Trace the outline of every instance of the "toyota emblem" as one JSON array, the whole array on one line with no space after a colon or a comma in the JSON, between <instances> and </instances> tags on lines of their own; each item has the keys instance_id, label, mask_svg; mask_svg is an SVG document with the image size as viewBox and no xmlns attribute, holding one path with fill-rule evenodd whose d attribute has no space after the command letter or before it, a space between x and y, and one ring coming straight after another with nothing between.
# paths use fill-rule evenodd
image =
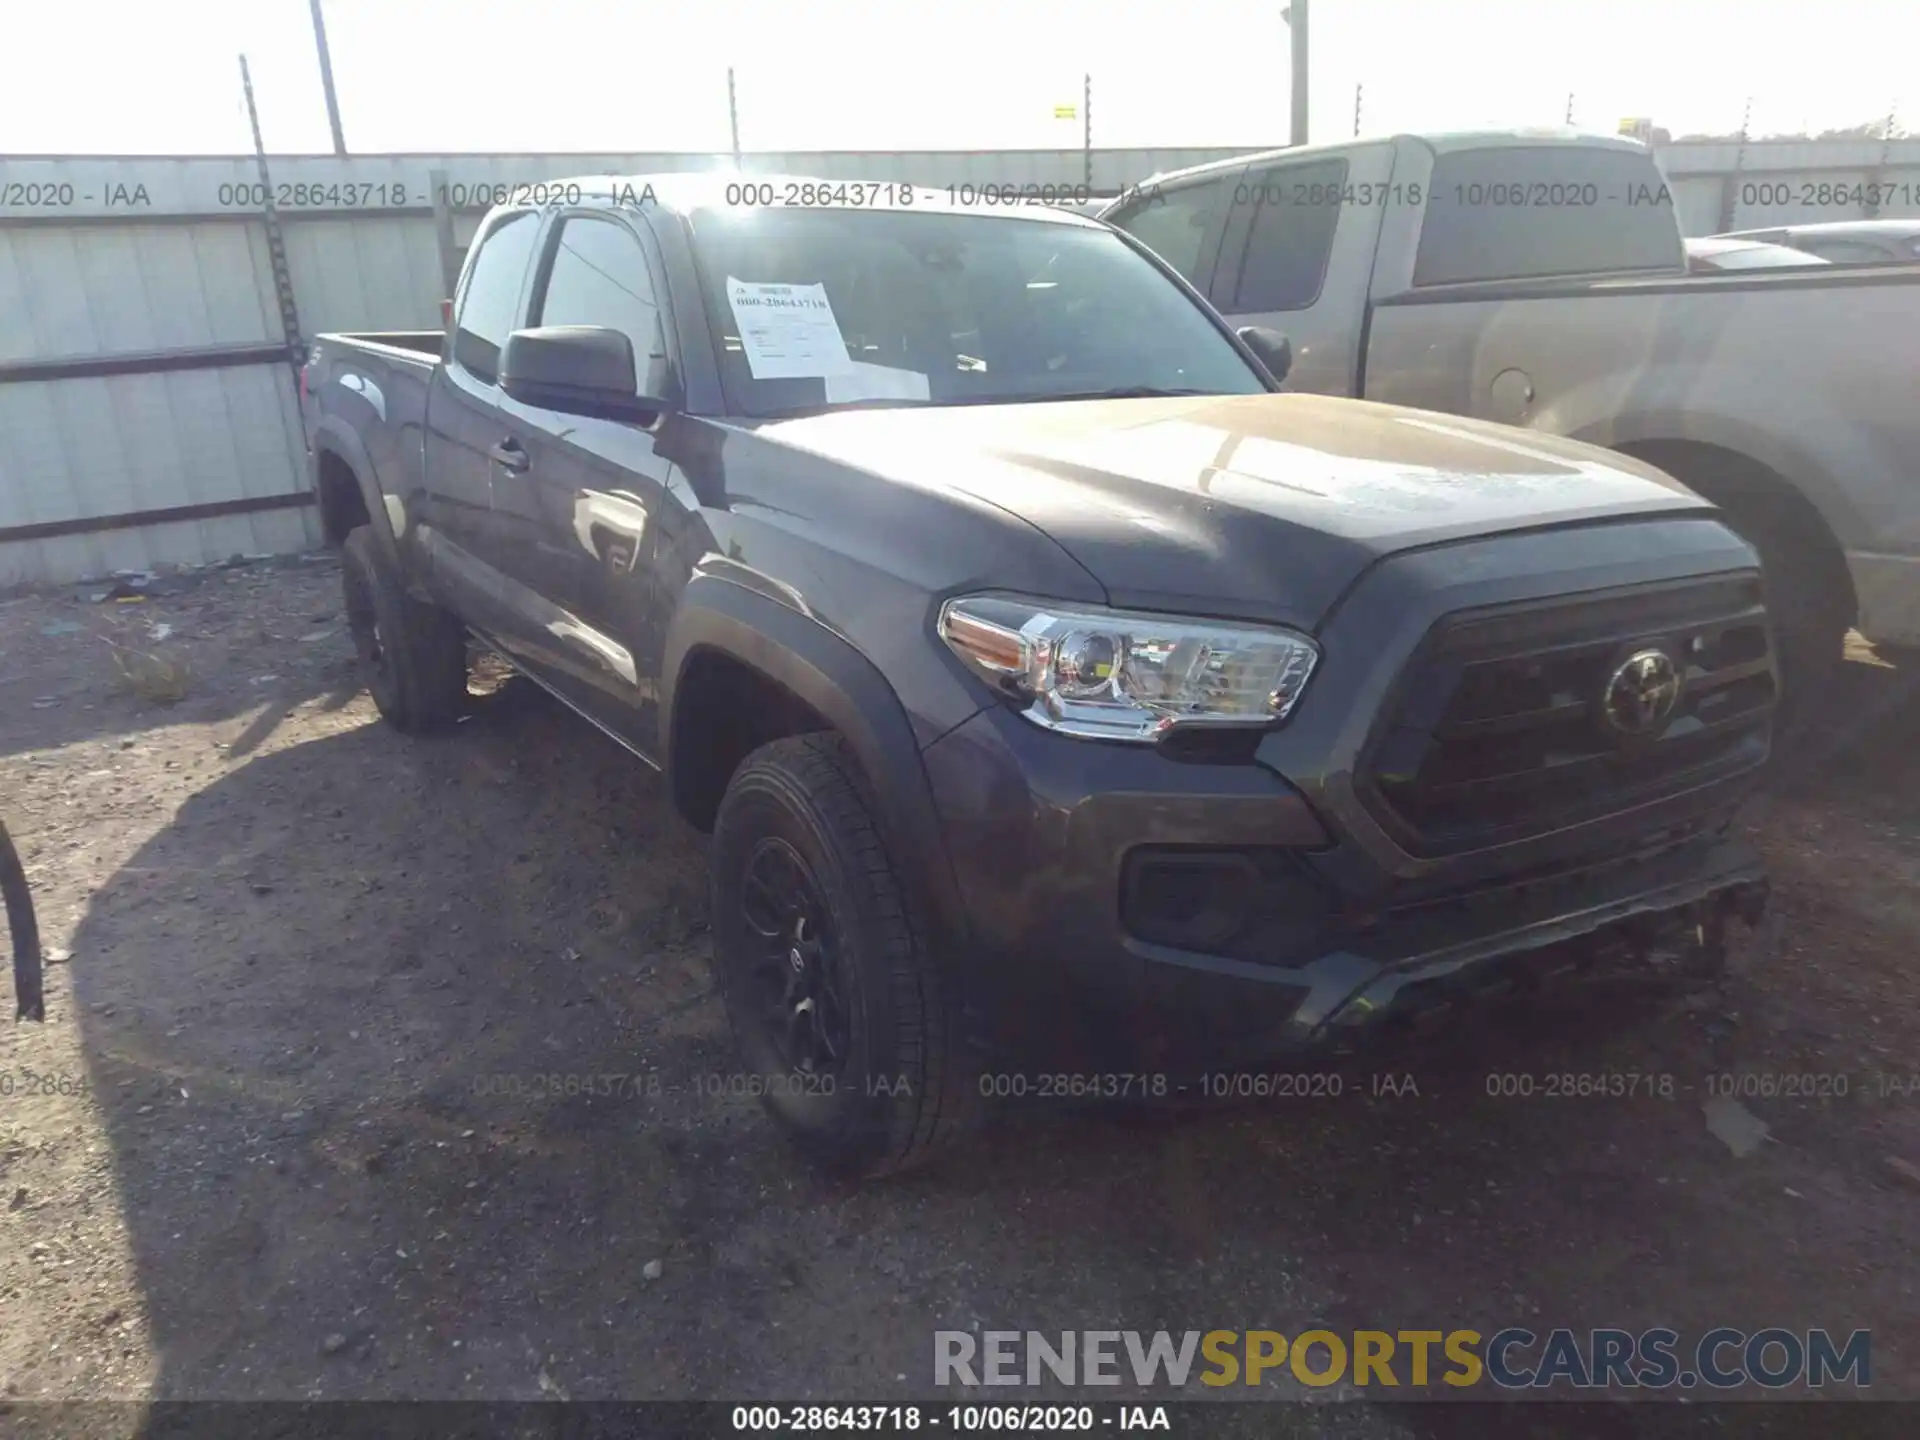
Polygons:
<instances>
[{"instance_id":1,"label":"toyota emblem","mask_svg":"<svg viewBox=\"0 0 1920 1440\"><path fill-rule=\"evenodd\" d=\"M1649 648L1635 652L1618 665L1609 678L1601 699L1601 713L1607 727L1623 737L1647 738L1659 732L1671 718L1678 705L1682 687L1682 673L1676 660L1663 649Z\"/></svg>"}]
</instances>

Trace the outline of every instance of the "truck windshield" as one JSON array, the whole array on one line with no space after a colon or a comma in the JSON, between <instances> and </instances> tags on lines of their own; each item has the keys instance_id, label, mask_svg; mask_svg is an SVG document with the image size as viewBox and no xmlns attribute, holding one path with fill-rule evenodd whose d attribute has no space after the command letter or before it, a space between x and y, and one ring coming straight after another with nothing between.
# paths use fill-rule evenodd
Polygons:
<instances>
[{"instance_id":1,"label":"truck windshield","mask_svg":"<svg viewBox=\"0 0 1920 1440\"><path fill-rule=\"evenodd\" d=\"M755 209L696 209L690 222L710 321L731 410L762 419L851 405L1004 403L1120 394L1259 393L1267 387L1203 310L1111 231L1036 220L930 211Z\"/></svg>"}]
</instances>

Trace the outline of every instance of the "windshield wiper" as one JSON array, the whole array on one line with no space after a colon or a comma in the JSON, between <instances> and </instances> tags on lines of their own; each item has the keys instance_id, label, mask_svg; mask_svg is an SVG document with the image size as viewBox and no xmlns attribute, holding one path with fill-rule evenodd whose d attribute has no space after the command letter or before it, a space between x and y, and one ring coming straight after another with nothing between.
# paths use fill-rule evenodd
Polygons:
<instances>
[{"instance_id":1,"label":"windshield wiper","mask_svg":"<svg viewBox=\"0 0 1920 1440\"><path fill-rule=\"evenodd\" d=\"M1043 394L1021 398L1039 402L1106 399L1165 398L1199 396L1215 393L1206 390L1187 388L1171 388L1137 385L1116 387L1094 391Z\"/></svg>"}]
</instances>

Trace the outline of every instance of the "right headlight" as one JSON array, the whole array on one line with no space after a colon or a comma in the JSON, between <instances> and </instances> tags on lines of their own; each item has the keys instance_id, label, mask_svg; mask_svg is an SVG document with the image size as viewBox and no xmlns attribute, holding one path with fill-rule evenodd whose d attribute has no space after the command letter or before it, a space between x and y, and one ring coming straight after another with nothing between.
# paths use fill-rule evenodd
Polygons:
<instances>
[{"instance_id":1,"label":"right headlight","mask_svg":"<svg viewBox=\"0 0 1920 1440\"><path fill-rule=\"evenodd\" d=\"M940 610L937 633L962 660L1000 690L1032 700L1024 715L1041 726L1081 737L1153 742L1171 729L1189 727L1263 727L1285 719L1296 704L1317 661L1318 649L1309 637L1286 629L1082 606L1067 607L1012 596L982 595L950 599Z\"/></svg>"}]
</instances>

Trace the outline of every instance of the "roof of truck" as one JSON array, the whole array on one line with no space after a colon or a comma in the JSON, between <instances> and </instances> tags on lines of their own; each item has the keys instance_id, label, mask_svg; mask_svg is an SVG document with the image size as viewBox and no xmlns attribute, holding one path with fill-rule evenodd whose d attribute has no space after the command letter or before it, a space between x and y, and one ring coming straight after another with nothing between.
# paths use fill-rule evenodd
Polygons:
<instances>
[{"instance_id":1,"label":"roof of truck","mask_svg":"<svg viewBox=\"0 0 1920 1440\"><path fill-rule=\"evenodd\" d=\"M1398 132L1323 144L1270 149L1154 175L1141 183L1162 184L1250 164L1348 154L1358 149L1404 142L1423 144L1436 153L1510 147L1515 145L1599 148L1648 153L1648 146L1630 137L1578 130L1570 127L1539 127L1495 130L1469 130L1438 132Z\"/></svg>"},{"instance_id":2,"label":"roof of truck","mask_svg":"<svg viewBox=\"0 0 1920 1440\"><path fill-rule=\"evenodd\" d=\"M838 180L816 176L746 173L730 170L566 177L545 183L551 204L569 203L566 193L577 187L581 202L660 209L681 214L708 208L749 209L830 209L985 214L1086 227L1096 223L1054 204L1054 191L1066 198L1076 186L1021 186L987 183L964 186L930 186L893 182ZM741 192L730 187L755 186L752 201ZM962 199L958 192L964 188L972 199Z\"/></svg>"}]
</instances>

